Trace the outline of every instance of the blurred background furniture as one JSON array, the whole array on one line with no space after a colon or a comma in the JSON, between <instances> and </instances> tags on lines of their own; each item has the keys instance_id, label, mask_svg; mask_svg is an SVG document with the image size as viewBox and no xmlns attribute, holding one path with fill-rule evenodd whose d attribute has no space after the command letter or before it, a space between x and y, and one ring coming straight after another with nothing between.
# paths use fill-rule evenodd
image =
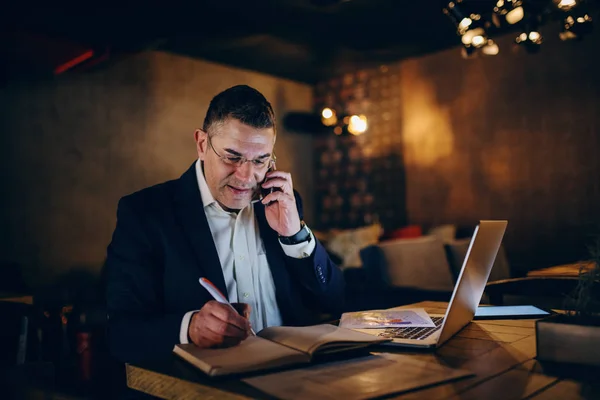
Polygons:
<instances>
[{"instance_id":1,"label":"blurred background furniture","mask_svg":"<svg viewBox=\"0 0 600 400\"><path fill-rule=\"evenodd\" d=\"M453 291L453 278L443 243L438 237L432 235L411 239L399 239L378 244L383 253L387 267L390 285L394 287L404 287L435 291Z\"/></svg>"},{"instance_id":2,"label":"blurred background furniture","mask_svg":"<svg viewBox=\"0 0 600 400\"><path fill-rule=\"evenodd\" d=\"M0 383L10 398L29 398L33 396L63 396L112 398L126 388L123 366L110 357L106 340L107 316L104 298L104 284L103 273L99 276L84 271L72 271L50 285L36 288L30 293L18 293L0 294L0 318L2 322L0 333L0 377L5 381Z\"/></svg>"},{"instance_id":3,"label":"blurred background furniture","mask_svg":"<svg viewBox=\"0 0 600 400\"><path fill-rule=\"evenodd\" d=\"M472 238L465 238L451 241L446 243L445 247L447 254L454 281L456 281L466 255L471 239ZM488 282L490 282L509 278L514 276L510 267L504 246L501 244L496 257Z\"/></svg>"},{"instance_id":4,"label":"blurred background furniture","mask_svg":"<svg viewBox=\"0 0 600 400\"><path fill-rule=\"evenodd\" d=\"M359 251L361 267L343 268L346 284L347 311L387 308L424 300L449 301L465 257L471 238L455 238L457 230L454 225L441 225L430 229L426 235L421 235L422 229L412 226L383 235L377 243L364 246ZM507 279L513 277L504 246L501 246L490 275L489 282Z\"/></svg>"},{"instance_id":5,"label":"blurred background furniture","mask_svg":"<svg viewBox=\"0 0 600 400\"><path fill-rule=\"evenodd\" d=\"M427 300L449 301L452 292L454 280L444 246L443 240L449 239L448 232L453 235L454 229L440 229L434 234L423 236L421 227L410 226L384 235L378 243L366 246L360 249L361 268L356 268L344 271L346 282L347 311L385 308Z\"/></svg>"},{"instance_id":6,"label":"blurred background furniture","mask_svg":"<svg viewBox=\"0 0 600 400\"><path fill-rule=\"evenodd\" d=\"M569 298L574 293L578 283L578 277L522 277L489 282L486 286L485 292L490 304L497 305L529 305L529 304L548 309L572 309L573 305Z\"/></svg>"},{"instance_id":7,"label":"blurred background furniture","mask_svg":"<svg viewBox=\"0 0 600 400\"><path fill-rule=\"evenodd\" d=\"M490 303L497 305L532 304L544 308L552 308L569 310L574 308L574 296L578 287L580 273L587 271L593 267L593 263L587 260L578 262L559 265L542 269L530 271L526 277L496 280L488 283L485 291ZM600 293L595 293L597 301L600 297Z\"/></svg>"},{"instance_id":8,"label":"blurred background furniture","mask_svg":"<svg viewBox=\"0 0 600 400\"><path fill-rule=\"evenodd\" d=\"M573 263L565 264L534 270L529 271L527 274L528 277L578 277L581 271L586 271L593 268L593 262L586 260L581 261Z\"/></svg>"}]
</instances>

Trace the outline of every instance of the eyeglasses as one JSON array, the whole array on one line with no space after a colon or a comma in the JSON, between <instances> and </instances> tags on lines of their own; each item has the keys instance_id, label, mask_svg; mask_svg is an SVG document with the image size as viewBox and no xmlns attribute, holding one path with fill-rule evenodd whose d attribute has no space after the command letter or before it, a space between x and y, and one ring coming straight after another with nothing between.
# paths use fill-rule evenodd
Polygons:
<instances>
[{"instance_id":1,"label":"eyeglasses","mask_svg":"<svg viewBox=\"0 0 600 400\"><path fill-rule=\"evenodd\" d=\"M257 169L261 170L268 166L272 165L276 161L276 157L274 153L269 157L261 158L250 160L242 156L231 155L227 156L223 156L218 153L213 146L210 137L208 137L208 142L209 146L213 151L221 160L225 164L231 166L237 167L241 167L244 163L249 162Z\"/></svg>"}]
</instances>

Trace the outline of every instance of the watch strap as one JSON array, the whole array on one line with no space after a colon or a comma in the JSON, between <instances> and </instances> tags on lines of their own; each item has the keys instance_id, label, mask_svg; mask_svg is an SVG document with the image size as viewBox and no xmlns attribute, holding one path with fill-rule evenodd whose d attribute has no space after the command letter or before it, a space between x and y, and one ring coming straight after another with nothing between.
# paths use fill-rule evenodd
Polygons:
<instances>
[{"instance_id":1,"label":"watch strap","mask_svg":"<svg viewBox=\"0 0 600 400\"><path fill-rule=\"evenodd\" d=\"M311 239L310 231L306 225L302 220L301 225L301 229L295 234L291 236L279 236L279 239L282 244L289 245L293 245L312 240Z\"/></svg>"}]
</instances>

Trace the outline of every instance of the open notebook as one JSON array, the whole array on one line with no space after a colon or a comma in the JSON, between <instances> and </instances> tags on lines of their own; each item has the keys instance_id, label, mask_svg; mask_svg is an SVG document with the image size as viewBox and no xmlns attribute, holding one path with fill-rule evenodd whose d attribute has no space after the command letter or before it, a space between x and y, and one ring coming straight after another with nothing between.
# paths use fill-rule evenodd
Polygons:
<instances>
[{"instance_id":1,"label":"open notebook","mask_svg":"<svg viewBox=\"0 0 600 400\"><path fill-rule=\"evenodd\" d=\"M356 349L390 340L343 328L325 324L306 327L271 327L263 329L255 336L251 336L236 346L222 349L201 349L192 344L176 344L173 352L210 376L216 376L255 371L294 364L309 363L315 354L327 354Z\"/></svg>"}]
</instances>

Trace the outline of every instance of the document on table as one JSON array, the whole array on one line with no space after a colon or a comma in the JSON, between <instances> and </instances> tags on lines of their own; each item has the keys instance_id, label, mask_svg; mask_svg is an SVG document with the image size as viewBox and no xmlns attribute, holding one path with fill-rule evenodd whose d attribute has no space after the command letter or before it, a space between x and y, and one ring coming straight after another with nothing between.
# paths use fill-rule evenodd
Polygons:
<instances>
[{"instance_id":1,"label":"document on table","mask_svg":"<svg viewBox=\"0 0 600 400\"><path fill-rule=\"evenodd\" d=\"M455 369L416 359L407 355L387 353L363 357L355 359L316 365L304 368L285 371L243 379L244 382L272 396L286 400L305 399L345 399L358 400L405 392L438 383L452 381L474 375L466 370Z\"/></svg>"},{"instance_id":2,"label":"document on table","mask_svg":"<svg viewBox=\"0 0 600 400\"><path fill-rule=\"evenodd\" d=\"M339 326L350 329L367 329L371 328L375 329L405 327L435 327L435 325L425 310L420 308L412 309L390 310L377 310L343 313L342 315Z\"/></svg>"}]
</instances>

